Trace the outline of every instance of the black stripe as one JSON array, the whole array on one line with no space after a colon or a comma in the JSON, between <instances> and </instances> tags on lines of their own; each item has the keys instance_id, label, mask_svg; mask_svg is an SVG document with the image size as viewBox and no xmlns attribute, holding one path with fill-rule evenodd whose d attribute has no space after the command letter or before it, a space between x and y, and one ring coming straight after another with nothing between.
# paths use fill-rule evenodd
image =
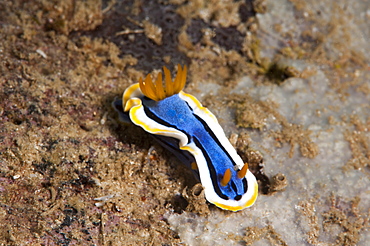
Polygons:
<instances>
[{"instance_id":1,"label":"black stripe","mask_svg":"<svg viewBox=\"0 0 370 246\"><path fill-rule=\"evenodd\" d=\"M240 195L238 195L234 197L234 200L238 201L243 197Z\"/></svg>"},{"instance_id":2,"label":"black stripe","mask_svg":"<svg viewBox=\"0 0 370 246\"><path fill-rule=\"evenodd\" d=\"M229 181L231 182L231 185L232 189L236 192L234 193L238 193L237 188L234 182L233 181Z\"/></svg>"},{"instance_id":3,"label":"black stripe","mask_svg":"<svg viewBox=\"0 0 370 246\"><path fill-rule=\"evenodd\" d=\"M243 178L242 183L243 181L244 195L246 193L248 189L248 185L247 180L246 178Z\"/></svg>"},{"instance_id":4,"label":"black stripe","mask_svg":"<svg viewBox=\"0 0 370 246\"><path fill-rule=\"evenodd\" d=\"M220 189L218 184L216 171L215 170L211 162L211 160L207 153L201 144L199 140L195 137L194 136L193 140L195 144L202 152L204 157L205 157L206 161L210 174L213 186L215 191L218 195L220 197L225 200L229 200L229 197L223 194Z\"/></svg>"},{"instance_id":5,"label":"black stripe","mask_svg":"<svg viewBox=\"0 0 370 246\"><path fill-rule=\"evenodd\" d=\"M186 104L189 108L191 112L194 112L193 108L191 107L187 101L185 101Z\"/></svg>"},{"instance_id":6,"label":"black stripe","mask_svg":"<svg viewBox=\"0 0 370 246\"><path fill-rule=\"evenodd\" d=\"M217 144L224 152L228 157L231 161L234 166L236 165L236 164L229 154L220 142L219 140L214 133L210 128L206 122L200 117L197 115L193 113L193 114L202 124L204 128L212 138Z\"/></svg>"}]
</instances>

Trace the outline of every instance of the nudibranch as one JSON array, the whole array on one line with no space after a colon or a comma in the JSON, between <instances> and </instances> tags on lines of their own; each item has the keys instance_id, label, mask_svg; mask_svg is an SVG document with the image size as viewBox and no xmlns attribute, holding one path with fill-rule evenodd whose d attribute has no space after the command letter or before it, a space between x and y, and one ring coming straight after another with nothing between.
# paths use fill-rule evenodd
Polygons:
<instances>
[{"instance_id":1,"label":"nudibranch","mask_svg":"<svg viewBox=\"0 0 370 246\"><path fill-rule=\"evenodd\" d=\"M248 164L244 164L242 160L225 135L215 116L193 96L182 92L186 81L187 66L182 69L179 64L176 78L172 82L170 71L164 66L165 83L162 82L162 73L159 73L156 81L152 81L150 73L143 81L140 77L139 83L130 86L124 91L122 100L114 101L114 107L119 113L122 120L129 121L150 133L165 147L175 154L180 160L192 168L197 178L201 181L206 199L211 203L225 210L238 211L253 205L257 198L258 192L258 186L255 176L248 170Z\"/></svg>"}]
</instances>

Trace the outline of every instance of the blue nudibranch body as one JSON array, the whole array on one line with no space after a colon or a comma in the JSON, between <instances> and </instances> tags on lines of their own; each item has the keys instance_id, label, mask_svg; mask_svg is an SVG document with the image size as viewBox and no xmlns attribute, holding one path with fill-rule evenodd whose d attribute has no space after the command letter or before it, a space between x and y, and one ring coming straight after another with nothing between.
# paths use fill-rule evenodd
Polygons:
<instances>
[{"instance_id":1,"label":"blue nudibranch body","mask_svg":"<svg viewBox=\"0 0 370 246\"><path fill-rule=\"evenodd\" d=\"M122 102L114 102L117 109L122 103L123 111L118 109L120 115L151 134L163 145L175 154L181 160L192 168L204 187L205 196L208 201L223 209L237 211L253 205L258 195L258 185L255 177L248 169L248 165L244 163L225 135L215 116L198 101L194 96L187 94L182 91L186 81L186 65L183 70L179 64L176 78L172 82L169 70L164 66L165 82L163 86L162 81L162 74L158 73L158 79L154 83L149 74L144 81L140 78L139 83L132 85L124 91Z\"/></svg>"}]
</instances>

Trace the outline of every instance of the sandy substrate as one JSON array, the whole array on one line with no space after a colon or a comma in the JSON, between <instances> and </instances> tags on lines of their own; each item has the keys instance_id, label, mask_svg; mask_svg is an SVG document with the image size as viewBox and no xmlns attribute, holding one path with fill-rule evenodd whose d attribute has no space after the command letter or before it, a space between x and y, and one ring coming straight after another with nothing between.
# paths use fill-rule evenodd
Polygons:
<instances>
[{"instance_id":1,"label":"sandy substrate","mask_svg":"<svg viewBox=\"0 0 370 246\"><path fill-rule=\"evenodd\" d=\"M0 245L306 245L365 245L370 239L369 225L370 209L370 59L370 1L306 1L302 0L202 1L168 0L148 3L144 1L54 0L0 1ZM143 131L134 126L121 124L111 106L113 100L120 97L126 88L148 73L159 72L163 64L173 71L178 63L188 65L188 82L184 90L194 95L217 116L227 135L245 162L249 163L259 182L259 198L254 206L237 213L222 210L206 202L200 187L191 172Z\"/></svg>"}]
</instances>

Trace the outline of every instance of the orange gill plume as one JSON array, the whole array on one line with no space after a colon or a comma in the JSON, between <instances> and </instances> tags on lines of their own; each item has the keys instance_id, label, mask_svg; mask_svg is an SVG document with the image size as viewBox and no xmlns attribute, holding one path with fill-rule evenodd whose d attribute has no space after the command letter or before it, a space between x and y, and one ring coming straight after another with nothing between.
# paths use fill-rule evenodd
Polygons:
<instances>
[{"instance_id":1,"label":"orange gill plume","mask_svg":"<svg viewBox=\"0 0 370 246\"><path fill-rule=\"evenodd\" d=\"M248 170L248 163L245 163L242 169L238 171L238 175L237 173L238 178L240 178L240 179L244 178Z\"/></svg>"},{"instance_id":2,"label":"orange gill plume","mask_svg":"<svg viewBox=\"0 0 370 246\"><path fill-rule=\"evenodd\" d=\"M185 86L187 69L185 64L183 70L178 63L178 69L177 74L173 82L172 80L170 71L164 66L163 68L165 77L165 83L163 88L162 79L162 73L160 72L155 83L153 82L150 74L147 75L144 81L140 77L139 81L140 89L145 96L153 100L158 101L163 100L163 99L179 93Z\"/></svg>"}]
</instances>

